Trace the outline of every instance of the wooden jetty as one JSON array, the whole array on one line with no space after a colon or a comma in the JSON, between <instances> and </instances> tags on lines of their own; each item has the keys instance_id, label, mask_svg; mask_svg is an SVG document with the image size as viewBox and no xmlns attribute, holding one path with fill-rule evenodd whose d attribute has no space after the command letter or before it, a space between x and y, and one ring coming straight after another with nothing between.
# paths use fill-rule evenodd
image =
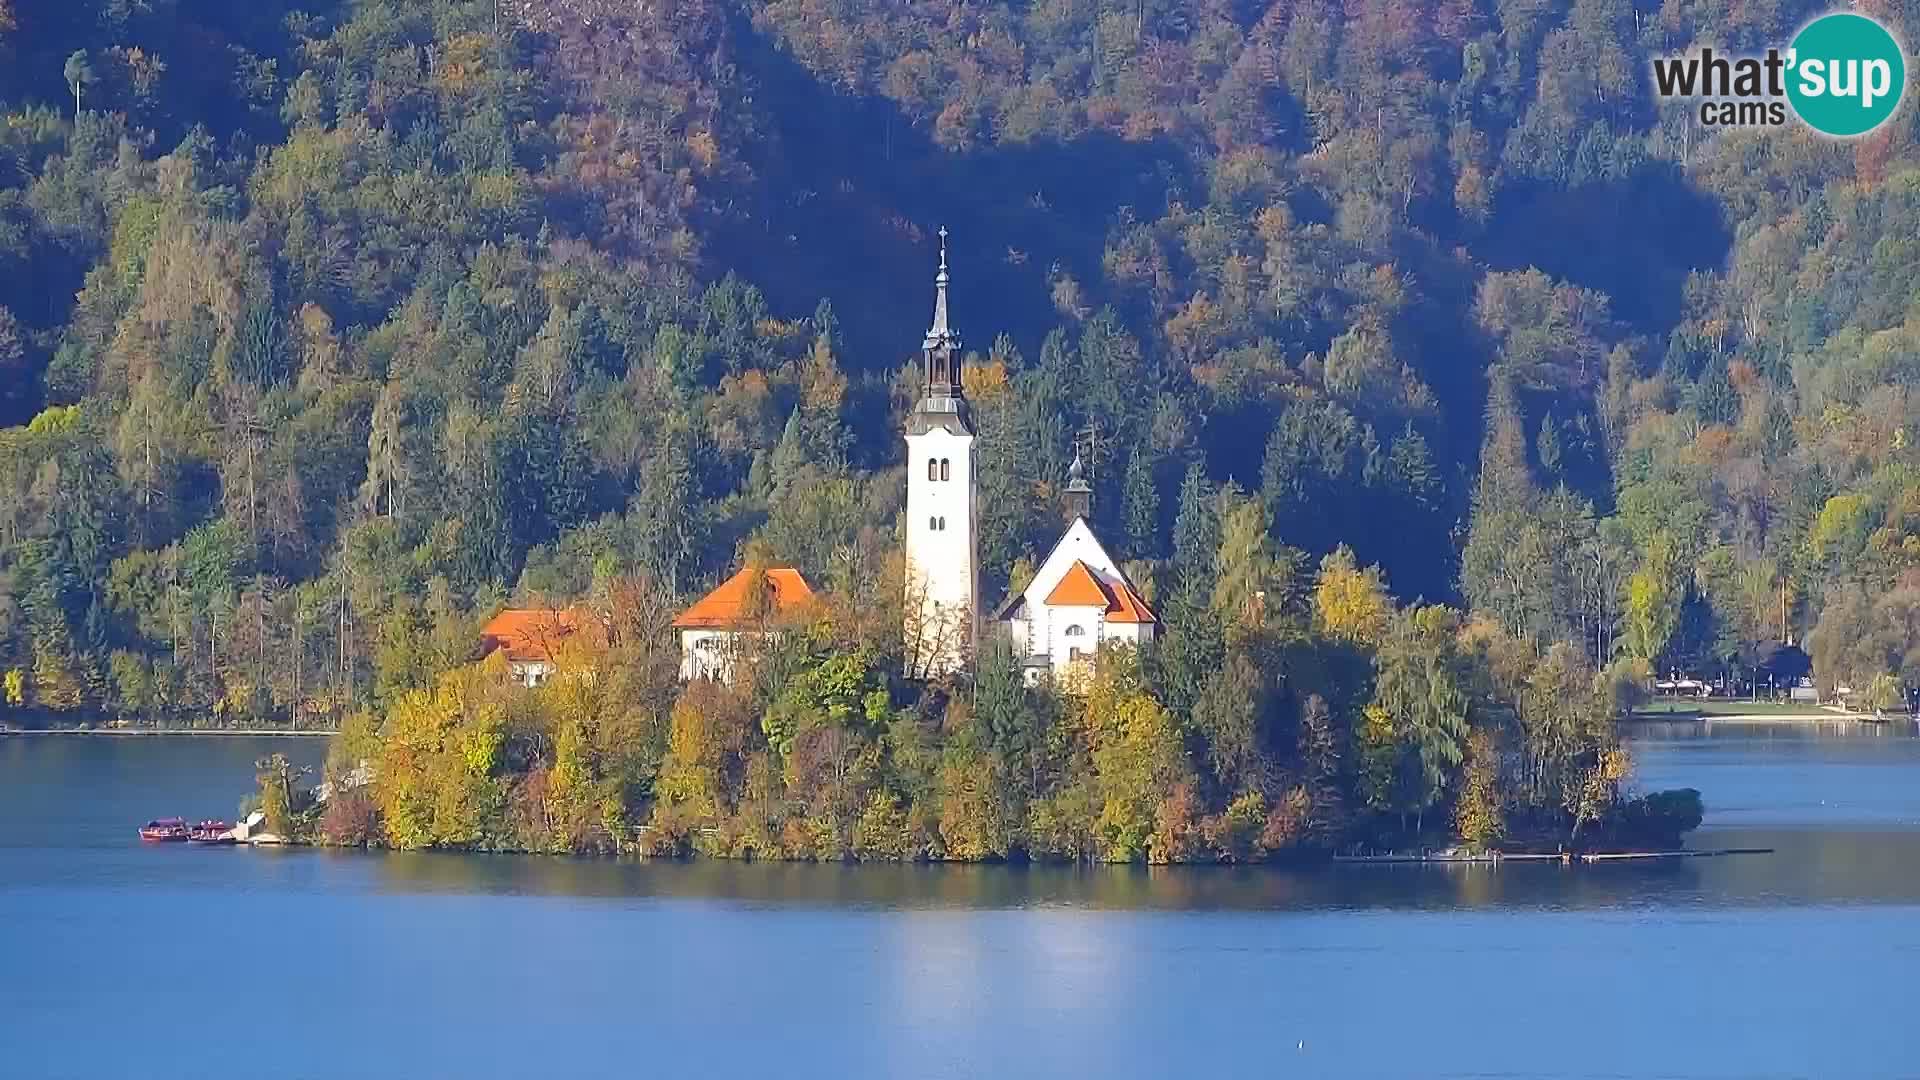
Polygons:
<instances>
[{"instance_id":1,"label":"wooden jetty","mask_svg":"<svg viewBox=\"0 0 1920 1080\"><path fill-rule=\"evenodd\" d=\"M1607 861L1719 857L1739 855L1774 854L1773 848L1728 848L1724 849L1662 851L1656 852L1586 853L1577 857L1582 861L1588 863Z\"/></svg>"},{"instance_id":2,"label":"wooden jetty","mask_svg":"<svg viewBox=\"0 0 1920 1080\"><path fill-rule=\"evenodd\" d=\"M1576 861L1589 864L1602 862L1660 860L1774 854L1773 848L1725 848L1719 849L1629 852L1549 853L1515 853L1491 852L1480 854L1453 852L1371 855L1334 855L1332 860L1338 863L1383 865L1394 864L1434 864L1489 865L1511 862L1554 862L1570 864Z\"/></svg>"}]
</instances>

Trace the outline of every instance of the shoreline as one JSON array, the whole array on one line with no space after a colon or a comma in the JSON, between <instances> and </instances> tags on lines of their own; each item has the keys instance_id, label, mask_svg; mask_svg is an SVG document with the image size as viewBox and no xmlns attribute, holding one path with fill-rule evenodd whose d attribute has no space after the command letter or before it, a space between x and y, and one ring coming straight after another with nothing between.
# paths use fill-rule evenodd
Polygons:
<instances>
[{"instance_id":1,"label":"shoreline","mask_svg":"<svg viewBox=\"0 0 1920 1080\"><path fill-rule=\"evenodd\" d=\"M154 728L65 728L39 729L0 729L0 736L71 735L128 736L201 736L234 737L295 736L303 737L330 736L337 732L327 730Z\"/></svg>"},{"instance_id":2,"label":"shoreline","mask_svg":"<svg viewBox=\"0 0 1920 1080\"><path fill-rule=\"evenodd\" d=\"M1623 723L1672 723L1731 722L1745 724L1863 723L1872 726L1880 726L1909 721L1907 716L1889 716L1877 722L1870 713L1841 713L1827 712L1788 714L1764 713L1705 713L1691 714L1631 713L1621 718Z\"/></svg>"}]
</instances>

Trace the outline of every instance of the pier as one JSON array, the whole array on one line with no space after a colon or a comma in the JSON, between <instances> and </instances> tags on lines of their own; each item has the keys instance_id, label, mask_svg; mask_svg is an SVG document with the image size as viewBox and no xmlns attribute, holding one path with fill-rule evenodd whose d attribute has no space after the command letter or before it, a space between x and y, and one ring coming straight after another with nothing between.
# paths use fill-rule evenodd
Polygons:
<instances>
[{"instance_id":1,"label":"pier","mask_svg":"<svg viewBox=\"0 0 1920 1080\"><path fill-rule=\"evenodd\" d=\"M1332 860L1337 863L1382 865L1395 864L1465 864L1488 865L1510 862L1556 862L1564 864L1579 862L1590 864L1603 862L1661 860L1773 854L1773 848L1725 848L1721 849L1649 851L1645 852L1533 853L1512 853L1492 852L1477 854L1452 852L1409 854L1361 855L1335 855Z\"/></svg>"}]
</instances>

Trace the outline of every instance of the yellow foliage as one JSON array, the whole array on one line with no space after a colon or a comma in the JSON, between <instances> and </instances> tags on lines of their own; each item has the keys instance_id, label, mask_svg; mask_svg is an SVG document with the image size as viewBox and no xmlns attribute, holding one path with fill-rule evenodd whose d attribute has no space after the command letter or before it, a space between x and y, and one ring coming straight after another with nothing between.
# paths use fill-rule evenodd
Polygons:
<instances>
[{"instance_id":1,"label":"yellow foliage","mask_svg":"<svg viewBox=\"0 0 1920 1080\"><path fill-rule=\"evenodd\" d=\"M689 134L686 141L689 153L702 171L711 171L718 157L719 148L717 140L711 132L704 130L699 130Z\"/></svg>"},{"instance_id":2,"label":"yellow foliage","mask_svg":"<svg viewBox=\"0 0 1920 1080\"><path fill-rule=\"evenodd\" d=\"M807 361L800 370L799 381L803 407L824 412L838 412L844 401L848 386L848 380L837 364L830 347L823 337L815 341Z\"/></svg>"},{"instance_id":3,"label":"yellow foliage","mask_svg":"<svg viewBox=\"0 0 1920 1080\"><path fill-rule=\"evenodd\" d=\"M41 411L29 422L27 430L30 435L41 436L50 436L70 433L79 423L82 408L78 404L67 406L51 406Z\"/></svg>"},{"instance_id":4,"label":"yellow foliage","mask_svg":"<svg viewBox=\"0 0 1920 1080\"><path fill-rule=\"evenodd\" d=\"M1002 814L1005 803L997 759L988 755L974 755L945 767L940 774L940 808L939 831L949 859L976 861L1004 856L1008 847L1008 828Z\"/></svg>"},{"instance_id":5,"label":"yellow foliage","mask_svg":"<svg viewBox=\"0 0 1920 1080\"><path fill-rule=\"evenodd\" d=\"M1291 231L1293 220L1290 211L1283 205L1277 204L1264 208L1254 218L1255 230L1262 240L1269 243L1284 240Z\"/></svg>"},{"instance_id":6,"label":"yellow foliage","mask_svg":"<svg viewBox=\"0 0 1920 1080\"><path fill-rule=\"evenodd\" d=\"M999 359L993 359L982 363L967 365L962 369L962 383L965 396L979 403L986 404L995 401L1005 394L1009 385L1009 378L1005 362Z\"/></svg>"},{"instance_id":7,"label":"yellow foliage","mask_svg":"<svg viewBox=\"0 0 1920 1080\"><path fill-rule=\"evenodd\" d=\"M1505 824L1498 787L1499 765L1497 750L1491 734L1483 730L1470 736L1464 785L1456 805L1455 824L1461 839L1474 850L1489 850L1505 836Z\"/></svg>"},{"instance_id":8,"label":"yellow foliage","mask_svg":"<svg viewBox=\"0 0 1920 1080\"><path fill-rule=\"evenodd\" d=\"M667 753L655 783L655 792L660 805L682 807L698 819L710 819L718 814L718 755L706 712L693 702L684 698L672 709Z\"/></svg>"},{"instance_id":9,"label":"yellow foliage","mask_svg":"<svg viewBox=\"0 0 1920 1080\"><path fill-rule=\"evenodd\" d=\"M526 186L521 175L516 172L490 172L477 175L471 182L470 193L474 207L478 210L497 213L515 213L525 203L527 196Z\"/></svg>"},{"instance_id":10,"label":"yellow foliage","mask_svg":"<svg viewBox=\"0 0 1920 1080\"><path fill-rule=\"evenodd\" d=\"M1393 609L1382 572L1376 567L1359 569L1349 548L1343 545L1322 561L1320 576L1314 592L1316 620L1322 632L1331 637L1364 645L1377 645L1384 637Z\"/></svg>"},{"instance_id":11,"label":"yellow foliage","mask_svg":"<svg viewBox=\"0 0 1920 1080\"><path fill-rule=\"evenodd\" d=\"M499 691L469 670L446 673L431 690L413 690L401 696L389 709L374 770L374 795L384 817L389 840L395 847L466 846L479 842L484 825L494 812L498 789L492 776L505 735L505 711L489 695Z\"/></svg>"},{"instance_id":12,"label":"yellow foliage","mask_svg":"<svg viewBox=\"0 0 1920 1080\"><path fill-rule=\"evenodd\" d=\"M892 794L875 791L854 827L853 849L862 859L896 861L903 860L915 854L909 819L898 798Z\"/></svg>"},{"instance_id":13,"label":"yellow foliage","mask_svg":"<svg viewBox=\"0 0 1920 1080\"><path fill-rule=\"evenodd\" d=\"M443 90L456 94L465 92L474 80L484 74L491 49L491 37L474 31L453 35L444 45L436 67L438 80Z\"/></svg>"},{"instance_id":14,"label":"yellow foliage","mask_svg":"<svg viewBox=\"0 0 1920 1080\"><path fill-rule=\"evenodd\" d=\"M1187 774L1184 749L1175 721L1152 697L1136 690L1113 698L1097 693L1089 695L1089 724L1097 734L1091 750L1101 801L1095 828L1102 859L1115 862L1133 861L1149 854L1150 841L1160 820L1161 806Z\"/></svg>"}]
</instances>

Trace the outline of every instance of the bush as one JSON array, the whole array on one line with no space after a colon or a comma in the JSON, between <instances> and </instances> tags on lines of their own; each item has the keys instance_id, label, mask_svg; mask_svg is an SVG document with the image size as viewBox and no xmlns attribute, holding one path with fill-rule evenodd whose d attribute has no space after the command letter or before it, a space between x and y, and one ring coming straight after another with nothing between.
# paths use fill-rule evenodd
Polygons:
<instances>
[{"instance_id":1,"label":"bush","mask_svg":"<svg viewBox=\"0 0 1920 1080\"><path fill-rule=\"evenodd\" d=\"M323 843L338 846L364 847L379 841L383 834L377 806L364 789L356 788L348 790L339 790L326 802L319 825L319 834Z\"/></svg>"},{"instance_id":2,"label":"bush","mask_svg":"<svg viewBox=\"0 0 1920 1080\"><path fill-rule=\"evenodd\" d=\"M1684 788L1654 793L1628 801L1622 808L1619 827L1620 839L1631 844L1666 848L1677 847L1683 835L1697 828L1704 819L1704 803L1698 789Z\"/></svg>"},{"instance_id":3,"label":"bush","mask_svg":"<svg viewBox=\"0 0 1920 1080\"><path fill-rule=\"evenodd\" d=\"M1649 687L1652 677L1651 666L1645 659L1634 657L1621 657L1609 664L1599 675L1601 693L1615 715L1627 714L1649 701Z\"/></svg>"}]
</instances>

